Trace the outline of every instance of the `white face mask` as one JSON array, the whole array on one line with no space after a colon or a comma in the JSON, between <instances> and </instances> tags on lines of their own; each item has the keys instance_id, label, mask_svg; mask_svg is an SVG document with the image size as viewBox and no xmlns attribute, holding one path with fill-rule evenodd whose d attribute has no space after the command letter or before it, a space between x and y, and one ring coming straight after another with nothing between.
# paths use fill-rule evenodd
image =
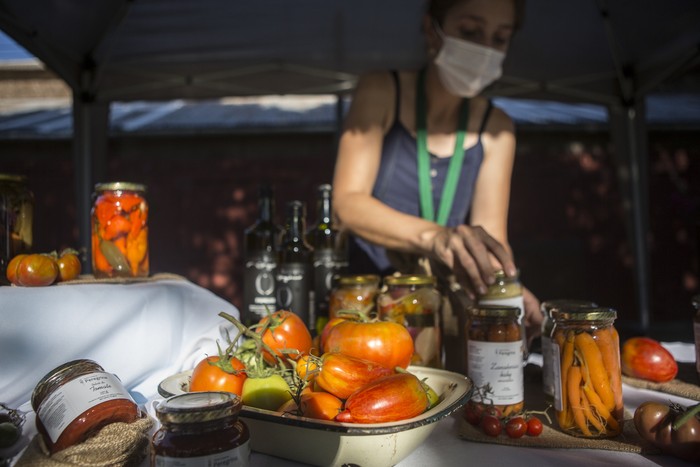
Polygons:
<instances>
[{"instance_id":1,"label":"white face mask","mask_svg":"<svg viewBox=\"0 0 700 467\"><path fill-rule=\"evenodd\" d=\"M452 93L464 97L472 97L480 93L483 89L501 76L502 72L502 63L506 54L500 51L471 42L447 36L436 26L438 32L443 40L443 45L435 60L438 70L440 79L445 88Z\"/></svg>"}]
</instances>

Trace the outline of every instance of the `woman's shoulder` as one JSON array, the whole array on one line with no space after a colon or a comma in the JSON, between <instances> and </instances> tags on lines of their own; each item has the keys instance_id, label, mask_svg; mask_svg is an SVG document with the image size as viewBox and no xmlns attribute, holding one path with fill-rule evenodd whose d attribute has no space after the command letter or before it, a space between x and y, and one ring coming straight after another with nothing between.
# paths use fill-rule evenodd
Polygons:
<instances>
[{"instance_id":1,"label":"woman's shoulder","mask_svg":"<svg viewBox=\"0 0 700 467\"><path fill-rule=\"evenodd\" d=\"M484 113L489 106L490 108L485 127L486 131L507 131L514 132L514 124L511 118L504 110L497 106L489 99L484 97L480 97L483 102Z\"/></svg>"}]
</instances>

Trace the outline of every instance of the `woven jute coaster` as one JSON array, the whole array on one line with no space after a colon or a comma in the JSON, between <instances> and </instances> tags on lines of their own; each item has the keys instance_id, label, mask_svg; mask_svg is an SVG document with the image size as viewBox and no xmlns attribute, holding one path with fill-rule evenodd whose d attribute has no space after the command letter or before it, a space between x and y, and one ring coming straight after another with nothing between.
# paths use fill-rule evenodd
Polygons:
<instances>
[{"instance_id":1,"label":"woven jute coaster","mask_svg":"<svg viewBox=\"0 0 700 467\"><path fill-rule=\"evenodd\" d=\"M662 383L658 383L644 380L623 375L622 380L625 384L642 389L647 389L674 395L697 401L700 401L700 387L692 381L698 381L694 363L680 362L678 364L679 370L676 378L668 382Z\"/></svg>"}]
</instances>

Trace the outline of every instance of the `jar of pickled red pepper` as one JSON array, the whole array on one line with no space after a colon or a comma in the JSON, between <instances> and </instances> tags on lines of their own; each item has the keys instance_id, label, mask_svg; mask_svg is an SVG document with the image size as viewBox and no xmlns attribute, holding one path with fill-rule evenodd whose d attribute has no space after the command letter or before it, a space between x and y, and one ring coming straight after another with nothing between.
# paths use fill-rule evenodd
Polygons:
<instances>
[{"instance_id":1,"label":"jar of pickled red pepper","mask_svg":"<svg viewBox=\"0 0 700 467\"><path fill-rule=\"evenodd\" d=\"M0 283L8 284L9 282L6 277L6 269L9 262L16 255L30 252L33 244L33 222L34 200L33 195L29 187L25 176L0 173Z\"/></svg>"},{"instance_id":2,"label":"jar of pickled red pepper","mask_svg":"<svg viewBox=\"0 0 700 467\"><path fill-rule=\"evenodd\" d=\"M597 307L596 303L583 300L556 299L541 302L541 311L543 315L543 320L541 326L541 347L543 359L542 373L543 375L543 389L545 401L553 405L554 397L554 375L551 339L551 335L554 324L552 316L560 310L567 311Z\"/></svg>"},{"instance_id":3,"label":"jar of pickled red pepper","mask_svg":"<svg viewBox=\"0 0 700 467\"><path fill-rule=\"evenodd\" d=\"M555 378L554 403L558 424L561 430L574 436L590 438L607 438L616 436L622 432L624 411L621 378L619 337L614 325L617 314L615 310L608 308L588 308L584 310L559 310L554 315L554 327L552 333Z\"/></svg>"},{"instance_id":4,"label":"jar of pickled red pepper","mask_svg":"<svg viewBox=\"0 0 700 467\"><path fill-rule=\"evenodd\" d=\"M375 301L379 287L380 277L376 275L369 274L365 275L351 275L339 276L336 280L335 284L331 291L329 298L329 319L336 318L339 310L353 310L360 311L368 315L374 313Z\"/></svg>"},{"instance_id":5,"label":"jar of pickled red pepper","mask_svg":"<svg viewBox=\"0 0 700 467\"><path fill-rule=\"evenodd\" d=\"M492 305L476 305L469 310L466 333L467 373L476 388L472 401L483 408L494 409L500 415L506 416L521 412L524 406L524 372L522 360L522 342L521 327L518 322L520 310L516 307Z\"/></svg>"},{"instance_id":6,"label":"jar of pickled red pepper","mask_svg":"<svg viewBox=\"0 0 700 467\"><path fill-rule=\"evenodd\" d=\"M31 404L37 416L36 421L37 430L42 436L48 449L52 454L84 441L106 425L117 422L132 423L142 416L140 410L117 376L106 372L100 365L91 360L82 359L66 363L54 369L41 379L32 393Z\"/></svg>"},{"instance_id":7,"label":"jar of pickled red pepper","mask_svg":"<svg viewBox=\"0 0 700 467\"><path fill-rule=\"evenodd\" d=\"M478 301L479 305L490 305L514 307L518 307L518 323L521 328L522 344L522 354L523 360L526 360L528 355L524 319L524 307L523 290L518 273L514 276L507 276L503 269L495 272L495 282L488 287L487 293L481 296Z\"/></svg>"},{"instance_id":8,"label":"jar of pickled red pepper","mask_svg":"<svg viewBox=\"0 0 700 467\"><path fill-rule=\"evenodd\" d=\"M162 425L152 436L151 465L157 467L200 465L205 466L223 466L236 467L249 465L250 450L249 443L249 432L245 423L238 418L242 403L239 397L234 394L226 392L192 392L171 397L156 406L156 415Z\"/></svg>"},{"instance_id":9,"label":"jar of pickled red pepper","mask_svg":"<svg viewBox=\"0 0 700 467\"><path fill-rule=\"evenodd\" d=\"M378 317L383 320L393 321L403 325L407 328L414 341L414 353L410 364L438 368L442 366L441 336L439 315L441 300L441 296L435 287L436 283L435 277L424 275L385 276L384 283L386 290L379 294L377 298Z\"/></svg>"},{"instance_id":10,"label":"jar of pickled red pepper","mask_svg":"<svg viewBox=\"0 0 700 467\"><path fill-rule=\"evenodd\" d=\"M124 182L99 183L95 187L92 215L92 262L93 272L96 278L115 277L145 277L149 275L148 210L148 205L144 196L147 188L141 184Z\"/></svg>"}]
</instances>

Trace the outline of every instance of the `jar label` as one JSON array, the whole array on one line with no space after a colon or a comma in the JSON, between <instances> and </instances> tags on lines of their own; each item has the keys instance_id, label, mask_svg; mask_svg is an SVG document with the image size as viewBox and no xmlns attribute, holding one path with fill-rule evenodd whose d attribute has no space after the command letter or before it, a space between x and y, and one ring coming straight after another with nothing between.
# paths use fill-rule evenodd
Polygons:
<instances>
[{"instance_id":1,"label":"jar label","mask_svg":"<svg viewBox=\"0 0 700 467\"><path fill-rule=\"evenodd\" d=\"M554 407L556 411L563 411L562 394L561 362L560 353L561 349L557 342L553 341L552 340L550 349L551 349L552 364L551 369L552 367L554 398Z\"/></svg>"},{"instance_id":2,"label":"jar label","mask_svg":"<svg viewBox=\"0 0 700 467\"><path fill-rule=\"evenodd\" d=\"M482 387L489 383L493 392L487 395L497 405L507 405L516 404L524 400L524 388L522 354L522 341L508 342L489 342L468 340L468 376L473 380L475 387Z\"/></svg>"},{"instance_id":3,"label":"jar label","mask_svg":"<svg viewBox=\"0 0 700 467\"><path fill-rule=\"evenodd\" d=\"M552 364L552 341L550 337L542 336L541 339L541 347L543 358L543 365L542 369L543 373L543 390L545 394L551 397L554 393L554 378Z\"/></svg>"},{"instance_id":4,"label":"jar label","mask_svg":"<svg viewBox=\"0 0 700 467\"><path fill-rule=\"evenodd\" d=\"M155 456L155 467L240 467L244 467L249 465L250 450L249 443L247 442L233 449L205 456L187 457L178 457Z\"/></svg>"},{"instance_id":5,"label":"jar label","mask_svg":"<svg viewBox=\"0 0 700 467\"><path fill-rule=\"evenodd\" d=\"M518 315L518 323L521 323L524 313L524 300L522 294L514 297L509 298L491 299L485 299L479 300L479 305L493 305L502 306L517 307L520 311Z\"/></svg>"},{"instance_id":6,"label":"jar label","mask_svg":"<svg viewBox=\"0 0 700 467\"><path fill-rule=\"evenodd\" d=\"M133 400L118 378L112 374L101 372L96 372L80 376L62 385L47 397L38 408L37 414L51 439L55 443L68 425L85 411L107 401L119 399Z\"/></svg>"}]
</instances>

